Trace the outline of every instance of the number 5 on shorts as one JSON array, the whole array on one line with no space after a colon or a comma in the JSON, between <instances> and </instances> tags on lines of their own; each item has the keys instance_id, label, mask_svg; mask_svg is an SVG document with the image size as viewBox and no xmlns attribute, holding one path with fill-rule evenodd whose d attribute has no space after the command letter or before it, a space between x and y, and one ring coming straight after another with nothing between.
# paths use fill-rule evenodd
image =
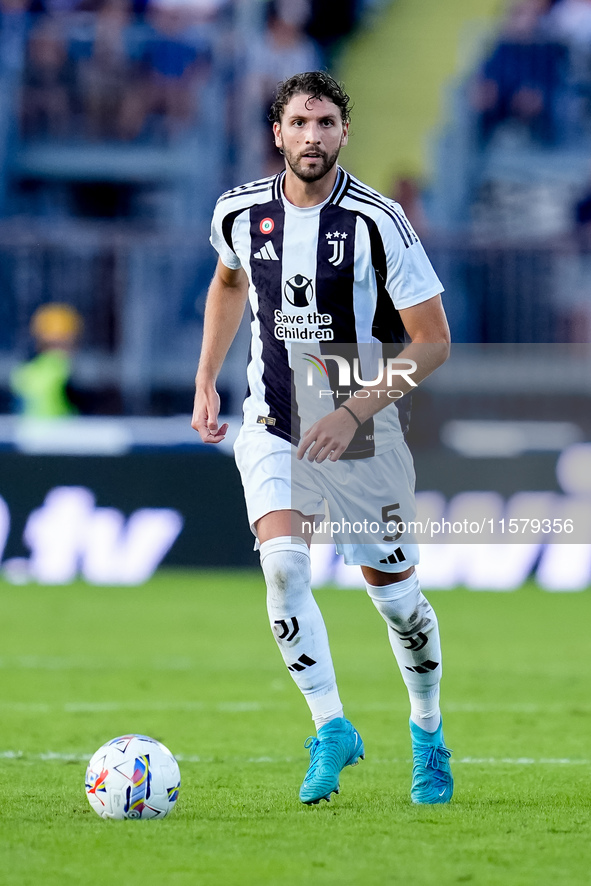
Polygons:
<instances>
[{"instance_id":1,"label":"number 5 on shorts","mask_svg":"<svg viewBox=\"0 0 591 886\"><path fill-rule=\"evenodd\" d=\"M383 506L381 514L383 523L386 524L391 524L393 523L399 528L395 536L386 535L382 539L387 542L392 542L397 540L402 535L402 531L399 527L403 522L398 514L393 513L400 508L400 503L394 503L394 504Z\"/></svg>"}]
</instances>

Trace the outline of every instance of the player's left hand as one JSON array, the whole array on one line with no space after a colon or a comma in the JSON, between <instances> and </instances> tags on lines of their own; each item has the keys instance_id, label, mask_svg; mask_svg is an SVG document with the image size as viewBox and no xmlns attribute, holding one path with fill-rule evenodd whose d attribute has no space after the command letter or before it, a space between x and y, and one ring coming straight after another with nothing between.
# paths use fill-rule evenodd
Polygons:
<instances>
[{"instance_id":1,"label":"player's left hand","mask_svg":"<svg viewBox=\"0 0 591 886\"><path fill-rule=\"evenodd\" d=\"M306 456L309 461L320 463L328 459L333 462L337 461L346 449L354 436L357 426L353 417L344 409L337 409L332 413L325 416L313 424L302 436L296 455L299 461Z\"/></svg>"}]
</instances>

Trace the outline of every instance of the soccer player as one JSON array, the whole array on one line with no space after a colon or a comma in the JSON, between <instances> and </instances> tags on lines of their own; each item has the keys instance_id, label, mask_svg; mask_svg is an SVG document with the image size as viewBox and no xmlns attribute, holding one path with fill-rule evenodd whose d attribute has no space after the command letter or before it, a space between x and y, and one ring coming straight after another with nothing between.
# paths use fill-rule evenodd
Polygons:
<instances>
[{"instance_id":1,"label":"soccer player","mask_svg":"<svg viewBox=\"0 0 591 886\"><path fill-rule=\"evenodd\" d=\"M332 521L343 521L334 538L347 563L361 566L370 598L387 624L389 639L410 698L410 727L413 758L411 798L414 803L447 803L452 797L453 783L440 715L441 649L436 615L420 588L415 569L419 549L405 524L414 519L414 471L403 433L404 411L396 401L448 358L449 332L441 301L441 285L400 206L354 178L337 165L340 150L348 141L349 97L330 75L316 71L296 75L281 83L271 113L275 143L285 157L285 172L235 188L221 196L214 211L211 240L220 257L208 295L192 425L205 443L220 443L229 426L218 424L219 403L215 382L249 299L252 312L252 340L243 424L234 448L266 584L269 620L283 659L310 708L318 735L307 740L311 762L300 790L300 800L309 805L338 792L340 771L365 756L361 735L344 716L323 619L311 591L309 549L314 515L322 515L327 500ZM394 343L404 343L390 374L365 375L354 384L348 379L342 345L362 356L362 349ZM315 367L324 373L322 387L307 420L301 408Z\"/></svg>"}]
</instances>

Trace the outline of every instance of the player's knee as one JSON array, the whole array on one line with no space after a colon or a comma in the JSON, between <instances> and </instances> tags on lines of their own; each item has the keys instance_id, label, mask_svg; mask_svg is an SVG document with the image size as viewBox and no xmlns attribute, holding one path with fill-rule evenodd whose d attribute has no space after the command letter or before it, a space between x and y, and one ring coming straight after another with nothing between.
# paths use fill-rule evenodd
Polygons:
<instances>
[{"instance_id":1,"label":"player's knee","mask_svg":"<svg viewBox=\"0 0 591 886\"><path fill-rule=\"evenodd\" d=\"M382 587L367 585L368 593L377 609L390 627L402 634L411 633L425 628L430 620L429 614L433 611L421 591L418 580L414 574L403 583Z\"/></svg>"},{"instance_id":2,"label":"player's knee","mask_svg":"<svg viewBox=\"0 0 591 886\"><path fill-rule=\"evenodd\" d=\"M289 588L307 579L310 573L309 558L293 552L275 552L268 555L261 563L267 586L280 594L288 592Z\"/></svg>"},{"instance_id":3,"label":"player's knee","mask_svg":"<svg viewBox=\"0 0 591 886\"><path fill-rule=\"evenodd\" d=\"M293 543L290 538L286 540L273 539L261 545L261 564L268 591L268 595L278 600L286 600L294 595L310 593L310 558L308 549L305 544Z\"/></svg>"},{"instance_id":4,"label":"player's knee","mask_svg":"<svg viewBox=\"0 0 591 886\"><path fill-rule=\"evenodd\" d=\"M381 601L377 602L374 600L376 607L388 625L399 633L404 634L418 629L417 627L423 620L420 616L418 607L410 610L406 607L401 607L399 601Z\"/></svg>"},{"instance_id":5,"label":"player's knee","mask_svg":"<svg viewBox=\"0 0 591 886\"><path fill-rule=\"evenodd\" d=\"M402 635L413 634L419 631L426 632L434 627L434 621L422 607L418 607L409 613L397 611L390 611L386 620L393 629L398 633Z\"/></svg>"}]
</instances>

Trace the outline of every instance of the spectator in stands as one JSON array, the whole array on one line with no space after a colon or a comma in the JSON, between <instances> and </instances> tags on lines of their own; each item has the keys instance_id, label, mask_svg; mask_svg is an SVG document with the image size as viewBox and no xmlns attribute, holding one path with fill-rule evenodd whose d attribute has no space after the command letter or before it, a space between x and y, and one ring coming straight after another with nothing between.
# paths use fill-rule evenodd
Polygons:
<instances>
[{"instance_id":1,"label":"spectator in stands","mask_svg":"<svg viewBox=\"0 0 591 886\"><path fill-rule=\"evenodd\" d=\"M306 37L303 29L308 13L307 3L291 3L286 0L278 0L267 5L265 30L259 42L250 48L249 57L249 73L263 96L265 108L271 104L266 100L273 98L277 82L294 73L316 69L319 62L318 50L312 41Z\"/></svg>"},{"instance_id":2,"label":"spectator in stands","mask_svg":"<svg viewBox=\"0 0 591 886\"><path fill-rule=\"evenodd\" d=\"M166 135L170 138L183 132L196 114L199 90L207 79L211 68L212 48L205 34L194 28L195 17L207 9L208 15L214 7L209 2L205 7L200 3L185 3L181 0L151 0L147 14L149 29L135 65L134 75L124 93L118 123L119 135L126 140L134 139L141 135L151 115L159 115Z\"/></svg>"},{"instance_id":3,"label":"spectator in stands","mask_svg":"<svg viewBox=\"0 0 591 886\"><path fill-rule=\"evenodd\" d=\"M361 0L309 0L310 13L306 26L306 32L316 43L323 55L325 62L329 67L342 41L352 32L359 22L365 3Z\"/></svg>"},{"instance_id":4,"label":"spectator in stands","mask_svg":"<svg viewBox=\"0 0 591 886\"><path fill-rule=\"evenodd\" d=\"M247 66L247 89L250 95L250 104L255 107L259 106L264 109L265 117L260 123L268 129L266 114L274 99L277 83L296 73L318 69L321 64L320 54L314 43L304 32L304 26L309 14L309 4L298 0L277 0L267 5L265 30L259 41L249 47ZM265 174L272 174L284 168L284 163L271 138L267 138L264 161L265 165Z\"/></svg>"},{"instance_id":5,"label":"spectator in stands","mask_svg":"<svg viewBox=\"0 0 591 886\"><path fill-rule=\"evenodd\" d=\"M472 103L479 116L479 133L482 144L486 144L500 124L510 120L519 122L533 138L545 143L552 143L556 137L556 97L564 78L567 56L566 46L544 36L545 16L551 6L549 0L520 0L511 7L502 31L501 38L484 64L472 91Z\"/></svg>"},{"instance_id":6,"label":"spectator in stands","mask_svg":"<svg viewBox=\"0 0 591 886\"><path fill-rule=\"evenodd\" d=\"M85 7L94 14L91 24L90 49L89 56L79 61L79 79L87 133L91 139L109 138L118 135L117 126L121 103L130 63L126 42L127 30L130 23L132 10L128 0L99 0L99 4Z\"/></svg>"},{"instance_id":7,"label":"spectator in stands","mask_svg":"<svg viewBox=\"0 0 591 886\"><path fill-rule=\"evenodd\" d=\"M401 205L406 216L420 239L423 239L428 233L428 224L422 201L420 183L417 178L411 175L397 177L394 181L391 195L394 200Z\"/></svg>"},{"instance_id":8,"label":"spectator in stands","mask_svg":"<svg viewBox=\"0 0 591 886\"><path fill-rule=\"evenodd\" d=\"M62 137L69 132L73 107L75 78L73 64L68 55L66 42L60 28L52 20L44 18L33 28L28 41L23 81L21 103L21 122L23 134L27 136L39 136Z\"/></svg>"},{"instance_id":9,"label":"spectator in stands","mask_svg":"<svg viewBox=\"0 0 591 886\"><path fill-rule=\"evenodd\" d=\"M38 354L31 360L13 369L10 378L11 389L17 400L19 413L29 417L46 418L66 416L77 412L68 391L68 387L71 371L71 356L82 330L82 319L76 310L67 304L50 303L40 306L33 315L30 327Z\"/></svg>"}]
</instances>

